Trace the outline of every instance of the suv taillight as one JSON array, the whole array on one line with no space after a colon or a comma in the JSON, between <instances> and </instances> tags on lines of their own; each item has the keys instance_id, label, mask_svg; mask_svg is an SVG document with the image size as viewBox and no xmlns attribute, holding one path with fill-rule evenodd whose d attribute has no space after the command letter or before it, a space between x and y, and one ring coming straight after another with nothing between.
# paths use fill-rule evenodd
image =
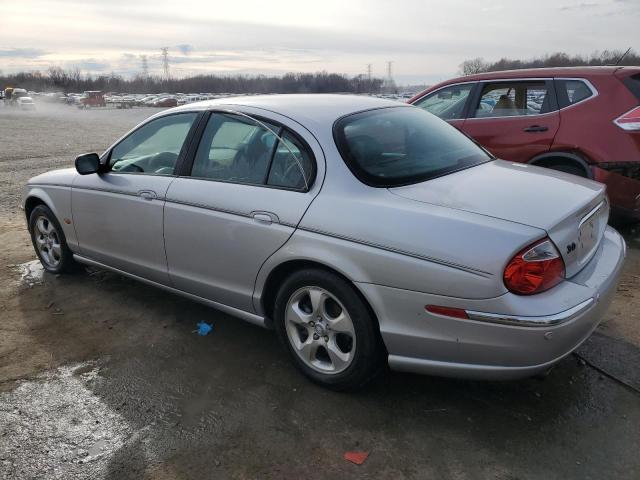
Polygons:
<instances>
[{"instance_id":1,"label":"suv taillight","mask_svg":"<svg viewBox=\"0 0 640 480\"><path fill-rule=\"evenodd\" d=\"M530 295L542 292L551 288L561 282L565 276L565 265L557 249L551 240L547 237L528 246L515 255L505 268L503 277L505 285L511 292L521 295Z\"/></svg>"},{"instance_id":2,"label":"suv taillight","mask_svg":"<svg viewBox=\"0 0 640 480\"><path fill-rule=\"evenodd\" d=\"M621 128L627 131L640 131L640 107L636 107L623 115L614 120L614 123Z\"/></svg>"}]
</instances>

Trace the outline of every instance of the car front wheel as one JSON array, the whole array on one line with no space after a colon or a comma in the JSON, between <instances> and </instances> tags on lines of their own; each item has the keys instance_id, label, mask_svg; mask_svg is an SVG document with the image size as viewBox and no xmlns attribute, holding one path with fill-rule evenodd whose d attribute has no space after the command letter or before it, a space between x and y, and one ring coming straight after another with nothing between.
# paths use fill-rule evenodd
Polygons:
<instances>
[{"instance_id":1,"label":"car front wheel","mask_svg":"<svg viewBox=\"0 0 640 480\"><path fill-rule=\"evenodd\" d=\"M49 272L56 273L71 272L77 265L73 258L73 254L68 248L64 234L60 225L52 211L46 205L39 205L34 208L29 218L29 229L33 245L37 255L43 266Z\"/></svg>"},{"instance_id":2,"label":"car front wheel","mask_svg":"<svg viewBox=\"0 0 640 480\"><path fill-rule=\"evenodd\" d=\"M354 390L362 387L370 381L380 372L383 365L384 351L375 320L368 307L351 284L339 276L323 270L306 270L295 273L286 280L277 294L274 312L276 330L295 364L308 377L319 384L338 390Z\"/></svg>"}]
</instances>

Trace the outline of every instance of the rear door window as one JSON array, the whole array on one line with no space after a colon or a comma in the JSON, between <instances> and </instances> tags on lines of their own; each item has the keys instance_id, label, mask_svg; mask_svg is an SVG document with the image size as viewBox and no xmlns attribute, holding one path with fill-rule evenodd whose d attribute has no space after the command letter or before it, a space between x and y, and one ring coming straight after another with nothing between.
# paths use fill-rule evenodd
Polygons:
<instances>
[{"instance_id":1,"label":"rear door window","mask_svg":"<svg viewBox=\"0 0 640 480\"><path fill-rule=\"evenodd\" d=\"M415 102L414 105L427 111L445 120L463 119L465 106L474 85L472 82L468 84L456 85L443 88L429 94Z\"/></svg>"},{"instance_id":2,"label":"rear door window","mask_svg":"<svg viewBox=\"0 0 640 480\"><path fill-rule=\"evenodd\" d=\"M559 107L562 108L575 104L593 96L593 93L590 87L583 80L575 79L557 79L555 81Z\"/></svg>"},{"instance_id":3,"label":"rear door window","mask_svg":"<svg viewBox=\"0 0 640 480\"><path fill-rule=\"evenodd\" d=\"M483 86L479 101L475 109L475 117L480 118L537 115L547 113L554 110L553 96L548 82L541 80L537 81L521 81L488 83Z\"/></svg>"}]
</instances>

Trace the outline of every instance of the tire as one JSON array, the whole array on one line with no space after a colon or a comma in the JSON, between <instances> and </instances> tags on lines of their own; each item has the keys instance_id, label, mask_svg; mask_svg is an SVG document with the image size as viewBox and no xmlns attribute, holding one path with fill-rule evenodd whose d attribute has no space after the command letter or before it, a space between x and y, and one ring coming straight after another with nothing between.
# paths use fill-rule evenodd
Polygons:
<instances>
[{"instance_id":1,"label":"tire","mask_svg":"<svg viewBox=\"0 0 640 480\"><path fill-rule=\"evenodd\" d=\"M37 255L45 270L51 273L57 274L62 273L70 273L76 270L78 264L74 261L72 253L68 247L62 228L52 211L46 205L37 205L29 216L29 230L32 242Z\"/></svg>"},{"instance_id":2,"label":"tire","mask_svg":"<svg viewBox=\"0 0 640 480\"><path fill-rule=\"evenodd\" d=\"M376 322L368 306L351 284L335 274L320 269L310 269L297 272L287 278L276 295L274 313L274 325L279 338L290 355L293 362L301 372L314 382L335 390L346 391L358 390L374 379L382 370L384 363L384 349Z\"/></svg>"}]
</instances>

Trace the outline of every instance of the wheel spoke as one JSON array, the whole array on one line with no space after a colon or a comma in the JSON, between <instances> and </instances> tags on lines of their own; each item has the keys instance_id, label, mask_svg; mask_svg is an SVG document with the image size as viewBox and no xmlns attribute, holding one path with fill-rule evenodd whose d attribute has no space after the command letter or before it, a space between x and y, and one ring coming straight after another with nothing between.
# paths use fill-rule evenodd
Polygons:
<instances>
[{"instance_id":1,"label":"wheel spoke","mask_svg":"<svg viewBox=\"0 0 640 480\"><path fill-rule=\"evenodd\" d=\"M320 315L323 310L324 301L328 298L327 294L321 290L315 288L311 288L308 293L311 301L312 307L312 312L314 316Z\"/></svg>"},{"instance_id":2,"label":"wheel spoke","mask_svg":"<svg viewBox=\"0 0 640 480\"><path fill-rule=\"evenodd\" d=\"M326 349L332 364L335 370L339 370L349 363L350 360L351 352L345 353L341 351L336 343L334 338L329 341L326 345Z\"/></svg>"},{"instance_id":3,"label":"wheel spoke","mask_svg":"<svg viewBox=\"0 0 640 480\"><path fill-rule=\"evenodd\" d=\"M318 347L318 341L314 340L312 336L309 336L305 342L299 342L296 346L301 356L309 362L312 363L316 358L316 354Z\"/></svg>"},{"instance_id":4,"label":"wheel spoke","mask_svg":"<svg viewBox=\"0 0 640 480\"><path fill-rule=\"evenodd\" d=\"M52 254L55 259L60 259L61 257L61 246L58 244L53 244L51 248L51 250Z\"/></svg>"},{"instance_id":5,"label":"wheel spoke","mask_svg":"<svg viewBox=\"0 0 640 480\"><path fill-rule=\"evenodd\" d=\"M300 307L299 302L294 302L290 307L287 313L287 317L288 321L301 325L305 325L311 320L312 316L302 311Z\"/></svg>"},{"instance_id":6,"label":"wheel spoke","mask_svg":"<svg viewBox=\"0 0 640 480\"><path fill-rule=\"evenodd\" d=\"M42 234L44 235L48 235L49 231L49 226L50 226L44 217L39 217L36 223L37 230Z\"/></svg>"},{"instance_id":7,"label":"wheel spoke","mask_svg":"<svg viewBox=\"0 0 640 480\"><path fill-rule=\"evenodd\" d=\"M35 241L41 250L46 244L46 242L44 238L40 235L36 235L35 237Z\"/></svg>"},{"instance_id":8,"label":"wheel spoke","mask_svg":"<svg viewBox=\"0 0 640 480\"><path fill-rule=\"evenodd\" d=\"M352 322L350 318L342 311L339 316L334 319L329 318L329 322L331 330L335 332L348 334L354 336L355 334Z\"/></svg>"}]
</instances>

